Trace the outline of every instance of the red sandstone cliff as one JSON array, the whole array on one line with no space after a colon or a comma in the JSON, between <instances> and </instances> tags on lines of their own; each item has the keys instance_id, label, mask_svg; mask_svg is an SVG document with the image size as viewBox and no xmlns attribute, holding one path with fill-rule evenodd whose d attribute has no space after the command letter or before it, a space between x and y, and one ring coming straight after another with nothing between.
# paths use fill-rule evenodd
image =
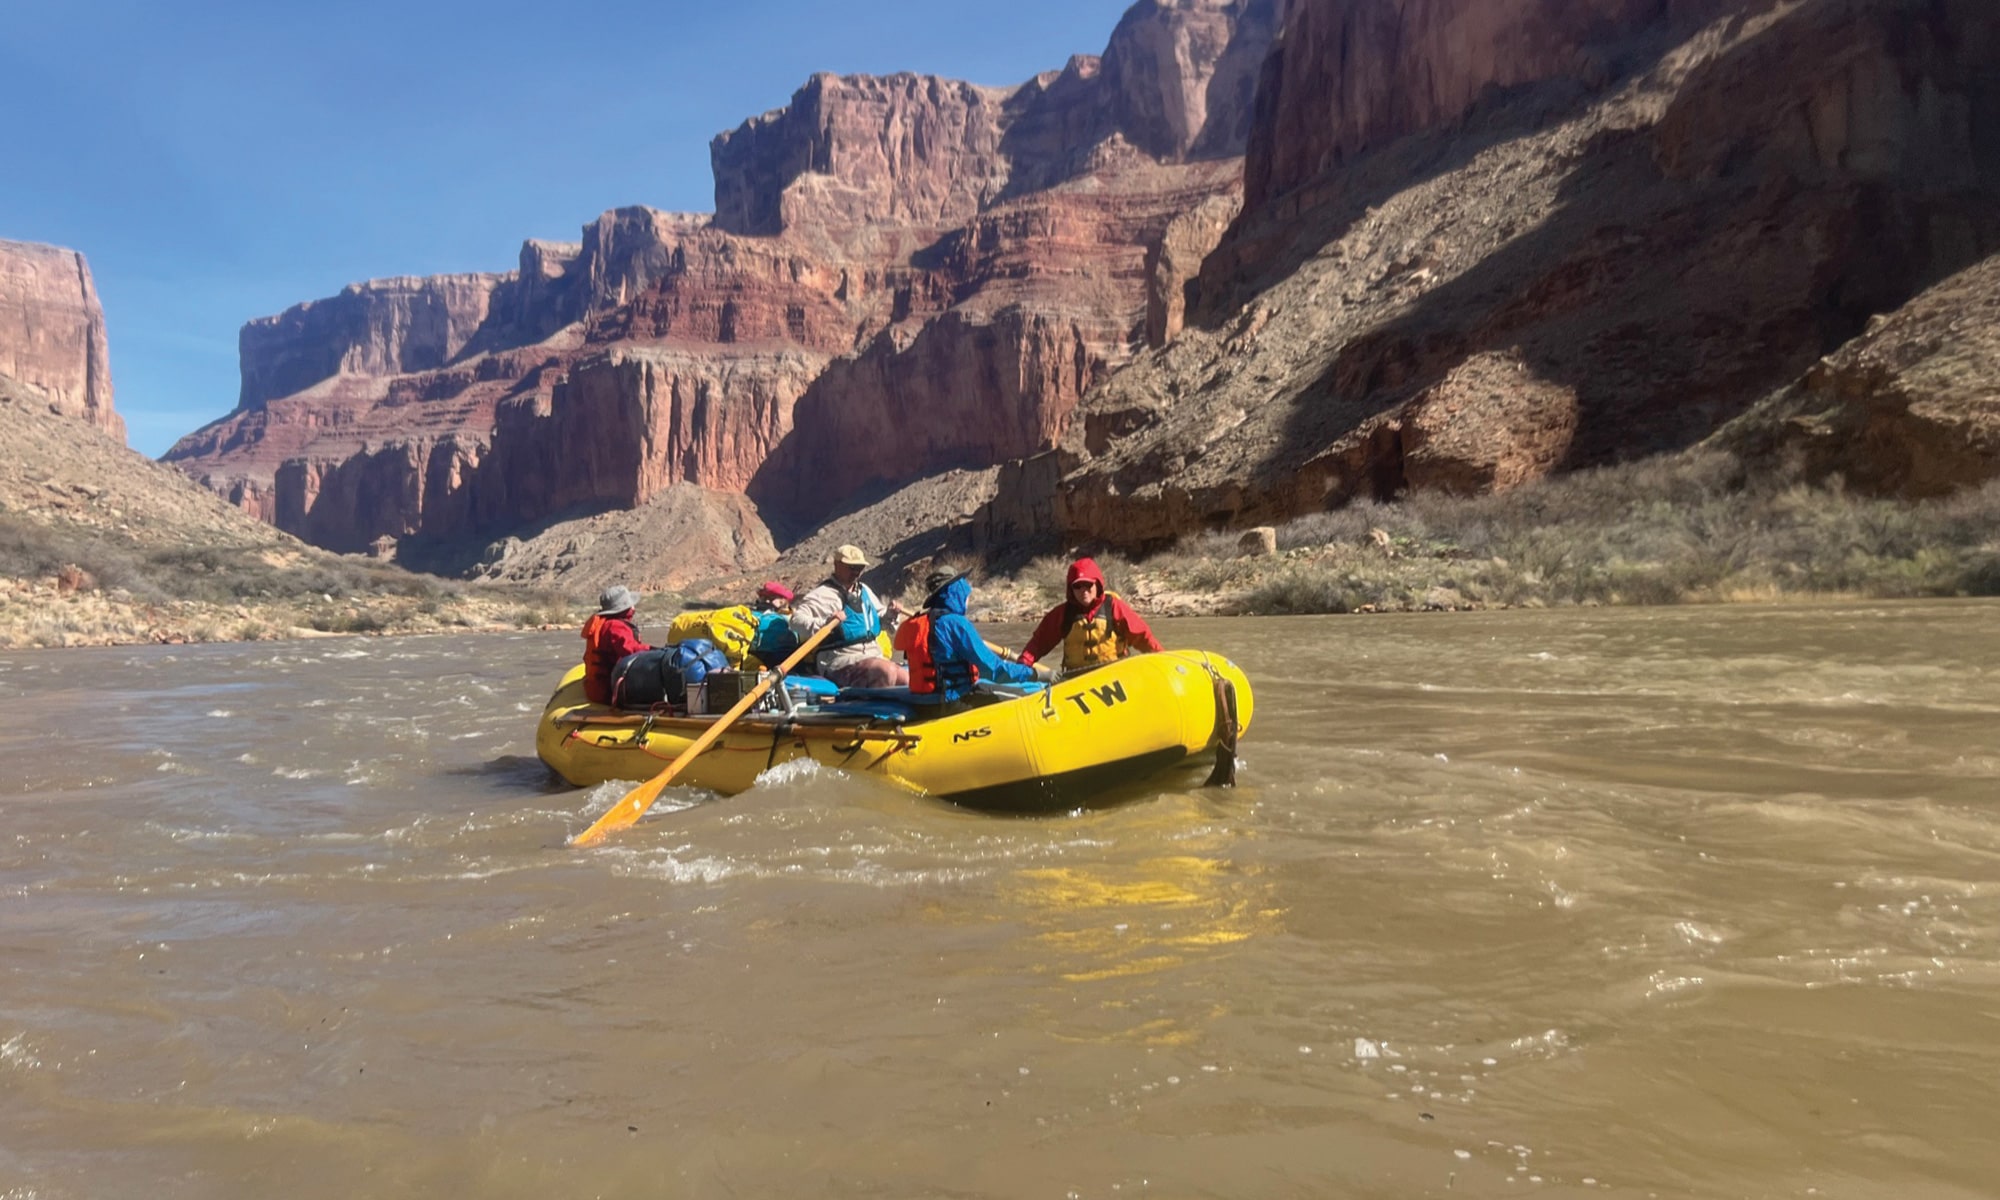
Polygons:
<instances>
[{"instance_id":1,"label":"red sandstone cliff","mask_svg":"<svg viewBox=\"0 0 2000 1200\"><path fill-rule=\"evenodd\" d=\"M1265 65L1247 162L1245 208L1191 286L1186 331L1095 387L1077 408L1062 450L1009 471L983 523L986 536L1155 545L1195 528L1262 522L1412 488L1501 489L1546 473L1685 446L1702 438L1924 287L2000 248L2000 7L1969 0L1292 0L1283 37Z\"/></svg>"},{"instance_id":2,"label":"red sandstone cliff","mask_svg":"<svg viewBox=\"0 0 2000 1200\"><path fill-rule=\"evenodd\" d=\"M46 396L53 411L83 420L122 441L125 436L124 424L114 408L104 317L86 261L80 252L47 245L0 240L0 374L31 386Z\"/></svg>"},{"instance_id":3,"label":"red sandstone cliff","mask_svg":"<svg viewBox=\"0 0 2000 1200\"><path fill-rule=\"evenodd\" d=\"M1165 315L1220 227L1215 201L1233 207L1256 70L1275 31L1277 0L1145 0L1122 21L1101 58L1083 57L1013 89L985 88L927 76L813 77L790 103L714 140L717 212L712 219L629 207L603 214L573 247L530 243L515 273L376 281L250 324L242 333L243 390L237 412L181 441L166 457L243 507L323 545L358 550L383 534L445 540L492 536L568 513L634 508L680 483L752 495L769 517L803 529L852 497L949 467L1026 455L1055 444L1082 392L1145 343L1150 292ZM1206 223L1174 223L1196 209L1212 215Z\"/></svg>"}]
</instances>

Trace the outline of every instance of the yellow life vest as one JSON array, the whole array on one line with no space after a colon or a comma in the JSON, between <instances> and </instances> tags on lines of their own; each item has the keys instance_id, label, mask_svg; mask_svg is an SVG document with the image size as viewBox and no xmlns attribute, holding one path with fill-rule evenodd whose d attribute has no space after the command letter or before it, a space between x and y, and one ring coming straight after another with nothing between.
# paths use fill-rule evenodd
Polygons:
<instances>
[{"instance_id":1,"label":"yellow life vest","mask_svg":"<svg viewBox=\"0 0 2000 1200\"><path fill-rule=\"evenodd\" d=\"M681 613L669 626L666 644L674 645L695 637L712 641L723 653L732 668L741 669L758 632L759 624L755 611L747 606L734 606L713 610L698 610Z\"/></svg>"},{"instance_id":2,"label":"yellow life vest","mask_svg":"<svg viewBox=\"0 0 2000 1200\"><path fill-rule=\"evenodd\" d=\"M1112 618L1114 596L1107 592L1094 618L1077 620L1070 625L1064 636L1063 668L1070 670L1112 662L1128 653L1128 648L1118 634Z\"/></svg>"}]
</instances>

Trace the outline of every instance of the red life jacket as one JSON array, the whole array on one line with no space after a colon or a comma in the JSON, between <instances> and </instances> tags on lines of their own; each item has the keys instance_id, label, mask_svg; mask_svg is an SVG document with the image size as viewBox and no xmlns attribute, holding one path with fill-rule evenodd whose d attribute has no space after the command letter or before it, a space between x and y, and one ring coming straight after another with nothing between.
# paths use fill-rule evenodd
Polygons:
<instances>
[{"instance_id":1,"label":"red life jacket","mask_svg":"<svg viewBox=\"0 0 2000 1200\"><path fill-rule=\"evenodd\" d=\"M928 694L937 692L937 673L930 649L931 615L927 611L906 619L896 632L894 647L906 655L909 671L909 689L916 694Z\"/></svg>"},{"instance_id":2,"label":"red life jacket","mask_svg":"<svg viewBox=\"0 0 2000 1200\"><path fill-rule=\"evenodd\" d=\"M905 620L898 629L894 643L895 648L905 654L909 671L909 690L914 694L934 694L940 691L938 669L931 649L932 613L928 610ZM970 676L968 690L980 680L980 670L977 663L967 662L963 664Z\"/></svg>"},{"instance_id":3,"label":"red life jacket","mask_svg":"<svg viewBox=\"0 0 2000 1200\"><path fill-rule=\"evenodd\" d=\"M639 642L634 625L624 617L593 615L587 621L581 634L585 642L585 690L587 698L595 703L611 703L611 681L616 663L626 654L645 647Z\"/></svg>"}]
</instances>

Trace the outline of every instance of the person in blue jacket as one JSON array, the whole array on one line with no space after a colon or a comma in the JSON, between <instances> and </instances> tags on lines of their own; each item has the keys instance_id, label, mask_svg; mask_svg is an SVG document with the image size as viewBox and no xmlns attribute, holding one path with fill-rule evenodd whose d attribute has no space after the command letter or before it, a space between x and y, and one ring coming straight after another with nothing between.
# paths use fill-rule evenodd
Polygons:
<instances>
[{"instance_id":1,"label":"person in blue jacket","mask_svg":"<svg viewBox=\"0 0 2000 1200\"><path fill-rule=\"evenodd\" d=\"M962 570L934 571L926 580L925 611L905 622L897 633L896 646L908 656L911 692L949 704L962 700L979 682L1012 683L1032 682L1040 677L1035 668L999 658L965 616L972 590Z\"/></svg>"}]
</instances>

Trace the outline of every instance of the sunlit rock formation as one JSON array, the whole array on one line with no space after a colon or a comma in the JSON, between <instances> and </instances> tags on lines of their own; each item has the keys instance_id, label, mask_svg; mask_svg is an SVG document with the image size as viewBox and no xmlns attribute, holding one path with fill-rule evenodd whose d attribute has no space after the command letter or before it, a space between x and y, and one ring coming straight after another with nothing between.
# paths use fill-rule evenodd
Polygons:
<instances>
[{"instance_id":1,"label":"sunlit rock formation","mask_svg":"<svg viewBox=\"0 0 2000 1200\"><path fill-rule=\"evenodd\" d=\"M1056 444L1083 392L1145 344L1151 303L1164 329L1184 306L1184 285L1235 206L1257 70L1276 31L1278 0L1145 0L1120 23L1102 57L1083 56L1015 88L988 88L927 76L815 76L782 108L715 139L716 213L711 217L624 207L602 215L574 246L529 242L514 273L368 282L245 327L238 411L181 441L167 457L247 509L324 545L358 550L378 538L483 539L557 517L636 507L676 486L752 496L768 521L806 530L854 499L951 467L1029 455Z\"/></svg>"},{"instance_id":2,"label":"sunlit rock formation","mask_svg":"<svg viewBox=\"0 0 2000 1200\"><path fill-rule=\"evenodd\" d=\"M85 257L77 251L36 243L0 240L0 374L36 389L58 414L78 418L122 441L126 435L123 420L115 413L104 316Z\"/></svg>"}]
</instances>

